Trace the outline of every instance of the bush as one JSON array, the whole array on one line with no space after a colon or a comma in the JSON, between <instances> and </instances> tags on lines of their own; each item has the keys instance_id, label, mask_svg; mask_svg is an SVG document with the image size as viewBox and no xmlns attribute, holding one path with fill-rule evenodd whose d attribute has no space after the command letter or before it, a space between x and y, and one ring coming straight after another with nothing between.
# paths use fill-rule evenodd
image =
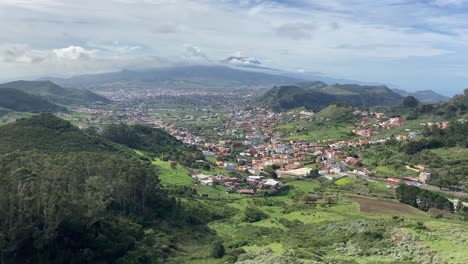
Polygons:
<instances>
[{"instance_id":1,"label":"bush","mask_svg":"<svg viewBox=\"0 0 468 264\"><path fill-rule=\"evenodd\" d=\"M225 249L223 244L220 242L216 242L212 245L211 256L211 257L216 258L218 259L223 257L225 253Z\"/></svg>"},{"instance_id":2,"label":"bush","mask_svg":"<svg viewBox=\"0 0 468 264\"><path fill-rule=\"evenodd\" d=\"M259 209L253 206L247 206L244 212L244 221L246 221L251 223L260 221L267 218L269 216Z\"/></svg>"}]
</instances>

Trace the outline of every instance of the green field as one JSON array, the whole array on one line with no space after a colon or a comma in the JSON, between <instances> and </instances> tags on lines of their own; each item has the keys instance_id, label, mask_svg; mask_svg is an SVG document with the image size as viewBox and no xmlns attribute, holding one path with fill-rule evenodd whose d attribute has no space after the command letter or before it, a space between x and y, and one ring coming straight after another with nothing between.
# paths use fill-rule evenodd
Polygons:
<instances>
[{"instance_id":1,"label":"green field","mask_svg":"<svg viewBox=\"0 0 468 264\"><path fill-rule=\"evenodd\" d=\"M358 181L354 178L348 177L344 177L342 178L341 178L334 182L335 184L339 186L342 185L352 184Z\"/></svg>"},{"instance_id":2,"label":"green field","mask_svg":"<svg viewBox=\"0 0 468 264\"><path fill-rule=\"evenodd\" d=\"M302 139L308 141L329 140L327 139L342 140L350 138L347 134L352 130L348 127L334 126L330 126L328 127L317 127L312 130L305 133L301 132L297 135L290 136L286 136L283 140L289 140Z\"/></svg>"},{"instance_id":3,"label":"green field","mask_svg":"<svg viewBox=\"0 0 468 264\"><path fill-rule=\"evenodd\" d=\"M194 179L190 175L187 169L181 165L177 163L175 167L171 167L170 163L157 159L153 161L153 164L158 166L159 170L159 177L163 185L172 185L191 186L195 183Z\"/></svg>"},{"instance_id":4,"label":"green field","mask_svg":"<svg viewBox=\"0 0 468 264\"><path fill-rule=\"evenodd\" d=\"M447 160L454 160L467 159L468 155L468 149L466 148L438 148L436 149L431 149L431 151L441 157L442 159Z\"/></svg>"}]
</instances>

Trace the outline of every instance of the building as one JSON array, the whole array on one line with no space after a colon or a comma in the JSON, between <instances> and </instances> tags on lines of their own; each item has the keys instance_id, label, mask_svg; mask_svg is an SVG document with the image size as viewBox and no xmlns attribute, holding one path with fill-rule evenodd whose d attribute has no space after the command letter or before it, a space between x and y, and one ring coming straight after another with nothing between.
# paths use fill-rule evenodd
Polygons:
<instances>
[{"instance_id":1,"label":"building","mask_svg":"<svg viewBox=\"0 0 468 264\"><path fill-rule=\"evenodd\" d=\"M385 183L386 183L387 188L397 188L400 182L400 179L396 178L388 178Z\"/></svg>"},{"instance_id":2,"label":"building","mask_svg":"<svg viewBox=\"0 0 468 264\"><path fill-rule=\"evenodd\" d=\"M422 172L420 173L418 178L420 182L426 184L429 180L430 182L431 177L431 173L426 172Z\"/></svg>"},{"instance_id":3,"label":"building","mask_svg":"<svg viewBox=\"0 0 468 264\"><path fill-rule=\"evenodd\" d=\"M279 178L301 178L308 177L312 169L310 168L299 168L301 169L289 170L284 170L278 169L276 172Z\"/></svg>"}]
</instances>

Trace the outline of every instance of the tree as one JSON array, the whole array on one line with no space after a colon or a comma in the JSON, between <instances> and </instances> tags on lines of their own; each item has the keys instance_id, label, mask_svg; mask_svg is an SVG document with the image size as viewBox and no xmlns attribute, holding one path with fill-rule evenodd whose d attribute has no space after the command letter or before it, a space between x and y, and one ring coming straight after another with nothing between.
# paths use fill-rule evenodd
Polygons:
<instances>
[{"instance_id":1,"label":"tree","mask_svg":"<svg viewBox=\"0 0 468 264\"><path fill-rule=\"evenodd\" d=\"M415 97L411 96L406 96L402 101L402 103L403 107L408 108L413 108L419 105L419 102Z\"/></svg>"},{"instance_id":2,"label":"tree","mask_svg":"<svg viewBox=\"0 0 468 264\"><path fill-rule=\"evenodd\" d=\"M247 206L244 212L244 220L248 222L257 222L268 217L264 212L257 208L253 206Z\"/></svg>"},{"instance_id":3,"label":"tree","mask_svg":"<svg viewBox=\"0 0 468 264\"><path fill-rule=\"evenodd\" d=\"M223 257L225 253L225 249L223 244L220 242L215 242L212 246L211 252L211 256L218 259Z\"/></svg>"}]
</instances>

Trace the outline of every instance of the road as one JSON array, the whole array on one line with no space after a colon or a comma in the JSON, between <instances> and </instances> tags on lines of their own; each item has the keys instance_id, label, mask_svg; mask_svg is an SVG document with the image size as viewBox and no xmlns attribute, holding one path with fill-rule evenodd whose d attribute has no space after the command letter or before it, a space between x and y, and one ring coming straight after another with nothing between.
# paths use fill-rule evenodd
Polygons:
<instances>
[{"instance_id":1,"label":"road","mask_svg":"<svg viewBox=\"0 0 468 264\"><path fill-rule=\"evenodd\" d=\"M422 185L418 186L420 188L432 191L439 192L446 194L455 196L461 198L468 198L468 193L464 192L459 192L441 189L437 186L425 184L426 185ZM368 176L369 175L364 175L352 173L347 173L351 176L358 177L363 179L369 182L384 182L385 180L380 178ZM402 181L407 184L412 185L412 184L405 181Z\"/></svg>"}]
</instances>

